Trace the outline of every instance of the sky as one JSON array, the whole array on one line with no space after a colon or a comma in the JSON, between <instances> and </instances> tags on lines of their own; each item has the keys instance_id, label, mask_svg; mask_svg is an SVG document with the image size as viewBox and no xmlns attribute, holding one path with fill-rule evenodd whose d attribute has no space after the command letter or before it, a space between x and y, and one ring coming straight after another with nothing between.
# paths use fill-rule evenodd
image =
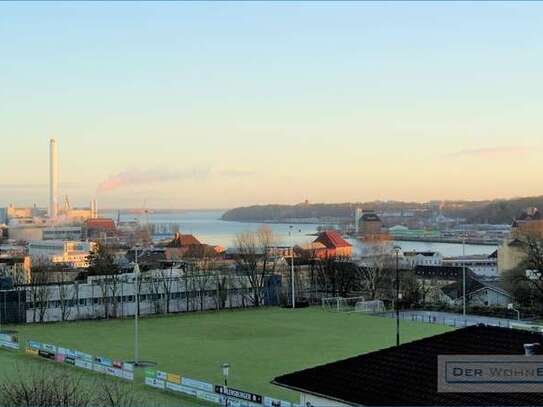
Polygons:
<instances>
[{"instance_id":1,"label":"sky","mask_svg":"<svg viewBox=\"0 0 543 407\"><path fill-rule=\"evenodd\" d=\"M101 208L227 208L252 204L389 200L492 199L542 194L543 103L543 3L400 2L366 3L255 2L19 3L0 3L0 204L48 206L48 143L52 136L58 141L61 192L82 207L96 197Z\"/></svg>"}]
</instances>

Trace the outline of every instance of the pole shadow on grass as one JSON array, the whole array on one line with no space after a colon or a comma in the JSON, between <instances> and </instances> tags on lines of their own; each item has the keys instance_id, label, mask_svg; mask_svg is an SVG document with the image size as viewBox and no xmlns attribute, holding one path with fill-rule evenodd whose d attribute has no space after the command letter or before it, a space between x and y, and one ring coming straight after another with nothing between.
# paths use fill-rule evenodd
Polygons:
<instances>
[{"instance_id":1,"label":"pole shadow on grass","mask_svg":"<svg viewBox=\"0 0 543 407\"><path fill-rule=\"evenodd\" d=\"M143 361L141 360L137 362L129 360L127 363L130 363L134 365L134 367L141 368L151 367L155 367L158 365L157 362L151 361Z\"/></svg>"}]
</instances>

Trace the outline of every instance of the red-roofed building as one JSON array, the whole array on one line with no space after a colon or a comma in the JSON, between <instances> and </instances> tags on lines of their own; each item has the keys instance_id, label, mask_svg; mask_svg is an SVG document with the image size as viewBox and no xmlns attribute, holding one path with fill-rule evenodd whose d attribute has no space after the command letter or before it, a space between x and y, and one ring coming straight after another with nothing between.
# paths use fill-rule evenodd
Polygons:
<instances>
[{"instance_id":1,"label":"red-roofed building","mask_svg":"<svg viewBox=\"0 0 543 407\"><path fill-rule=\"evenodd\" d=\"M194 235L190 234L186 234L176 233L172 241L170 241L167 245L167 247L172 248L177 248L184 247L201 245L202 244Z\"/></svg>"},{"instance_id":2,"label":"red-roofed building","mask_svg":"<svg viewBox=\"0 0 543 407\"><path fill-rule=\"evenodd\" d=\"M329 257L352 257L352 245L345 240L337 231L333 230L327 230L320 233L313 243L319 243L323 245L326 249L317 250L315 253L316 257L324 258Z\"/></svg>"},{"instance_id":3,"label":"red-roofed building","mask_svg":"<svg viewBox=\"0 0 543 407\"><path fill-rule=\"evenodd\" d=\"M117 236L117 229L115 224L113 220L109 218L92 218L86 220L82 229L84 238L91 240L101 239L115 237Z\"/></svg>"},{"instance_id":4,"label":"red-roofed building","mask_svg":"<svg viewBox=\"0 0 543 407\"><path fill-rule=\"evenodd\" d=\"M191 234L186 234L176 233L173 239L166 244L166 256L169 260L173 260L188 256L189 257L211 257L216 256L224 252L224 248L220 246L213 246L202 243L194 236Z\"/></svg>"}]
</instances>

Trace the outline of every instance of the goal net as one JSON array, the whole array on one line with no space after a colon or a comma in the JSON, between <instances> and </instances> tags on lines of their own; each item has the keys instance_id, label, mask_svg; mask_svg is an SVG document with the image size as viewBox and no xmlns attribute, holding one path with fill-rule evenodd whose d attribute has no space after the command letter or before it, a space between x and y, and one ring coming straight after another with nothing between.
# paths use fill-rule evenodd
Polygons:
<instances>
[{"instance_id":1,"label":"goal net","mask_svg":"<svg viewBox=\"0 0 543 407\"><path fill-rule=\"evenodd\" d=\"M355 312L356 304L360 302L364 302L364 297L359 296L357 297L336 297L322 298L322 306L323 310L327 311L336 312Z\"/></svg>"},{"instance_id":2,"label":"goal net","mask_svg":"<svg viewBox=\"0 0 543 407\"><path fill-rule=\"evenodd\" d=\"M360 301L355 304L355 312L376 313L380 312L384 312L385 310L384 302L381 300L372 300L368 301Z\"/></svg>"}]
</instances>

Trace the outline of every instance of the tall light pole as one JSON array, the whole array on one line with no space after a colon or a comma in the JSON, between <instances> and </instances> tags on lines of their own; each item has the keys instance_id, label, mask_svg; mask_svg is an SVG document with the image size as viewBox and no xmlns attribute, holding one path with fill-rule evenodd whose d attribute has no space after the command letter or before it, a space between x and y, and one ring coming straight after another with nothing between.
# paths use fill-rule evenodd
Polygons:
<instances>
[{"instance_id":1,"label":"tall light pole","mask_svg":"<svg viewBox=\"0 0 543 407\"><path fill-rule=\"evenodd\" d=\"M136 305L134 325L134 365L137 366L139 365L139 304L139 284L138 279L140 271L139 268L137 247L135 247L135 264L134 268L135 280L135 295Z\"/></svg>"},{"instance_id":2,"label":"tall light pole","mask_svg":"<svg viewBox=\"0 0 543 407\"><path fill-rule=\"evenodd\" d=\"M400 326L399 305L400 295L399 272L399 253L401 249L399 246L395 246L394 249L396 256L396 299L395 303L396 313L396 346L400 346Z\"/></svg>"},{"instance_id":3,"label":"tall light pole","mask_svg":"<svg viewBox=\"0 0 543 407\"><path fill-rule=\"evenodd\" d=\"M295 283L294 278L295 280L294 269L294 249L293 226L291 225L288 227L291 229L289 232L291 243L291 289L292 303L292 307L294 310L296 306L295 301Z\"/></svg>"},{"instance_id":4,"label":"tall light pole","mask_svg":"<svg viewBox=\"0 0 543 407\"><path fill-rule=\"evenodd\" d=\"M465 237L466 239L465 225L463 226L462 251L462 263L463 285L463 313L464 319L466 316L466 269L465 248Z\"/></svg>"}]
</instances>

